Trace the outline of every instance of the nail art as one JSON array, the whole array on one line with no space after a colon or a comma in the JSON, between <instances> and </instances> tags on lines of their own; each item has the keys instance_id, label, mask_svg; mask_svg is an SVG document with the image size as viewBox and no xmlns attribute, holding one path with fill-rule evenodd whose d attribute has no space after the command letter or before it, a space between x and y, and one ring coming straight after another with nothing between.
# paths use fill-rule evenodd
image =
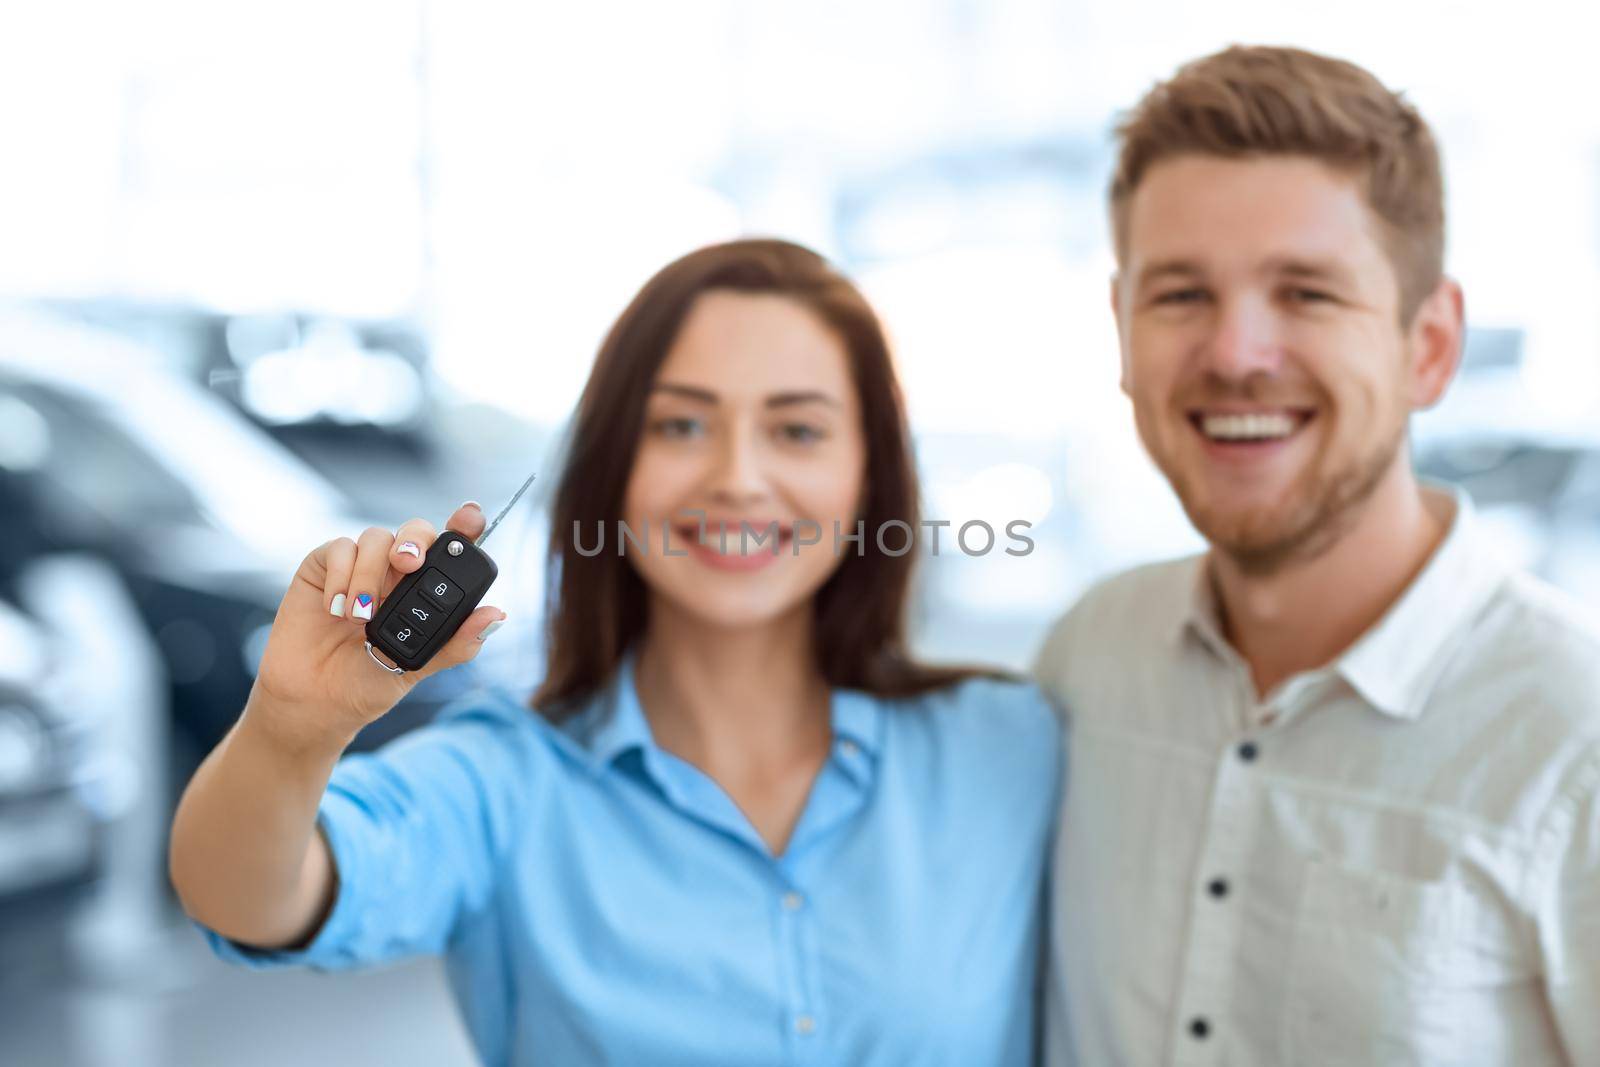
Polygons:
<instances>
[{"instance_id":1,"label":"nail art","mask_svg":"<svg viewBox=\"0 0 1600 1067\"><path fill-rule=\"evenodd\" d=\"M369 594L364 593L356 595L355 604L351 612L352 618L364 620L370 620L373 615L373 597Z\"/></svg>"},{"instance_id":2,"label":"nail art","mask_svg":"<svg viewBox=\"0 0 1600 1067\"><path fill-rule=\"evenodd\" d=\"M497 619L483 629L477 637L478 642L484 641L489 636L501 627L505 620L503 619Z\"/></svg>"},{"instance_id":3,"label":"nail art","mask_svg":"<svg viewBox=\"0 0 1600 1067\"><path fill-rule=\"evenodd\" d=\"M338 592L332 600L329 607L329 614L335 617L343 618L346 604L346 595Z\"/></svg>"},{"instance_id":4,"label":"nail art","mask_svg":"<svg viewBox=\"0 0 1600 1067\"><path fill-rule=\"evenodd\" d=\"M398 546L397 551L400 554L407 554L419 559L421 558L421 554L417 545L413 542L407 541Z\"/></svg>"}]
</instances>

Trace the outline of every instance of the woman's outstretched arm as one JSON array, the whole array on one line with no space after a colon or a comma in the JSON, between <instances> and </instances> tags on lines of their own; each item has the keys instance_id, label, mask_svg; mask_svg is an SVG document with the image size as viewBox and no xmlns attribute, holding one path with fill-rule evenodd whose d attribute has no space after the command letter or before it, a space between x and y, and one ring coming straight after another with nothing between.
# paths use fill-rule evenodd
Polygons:
<instances>
[{"instance_id":1,"label":"woman's outstretched arm","mask_svg":"<svg viewBox=\"0 0 1600 1067\"><path fill-rule=\"evenodd\" d=\"M192 918L230 939L265 948L295 946L312 936L332 904L338 876L333 849L317 829L319 808L339 757L363 726L387 713L422 678L474 658L486 629L504 614L494 607L479 607L424 669L392 674L371 662L365 645L364 624L404 575L419 568L438 534L428 521L413 518L396 533L373 527L354 540L341 537L316 548L302 561L278 609L256 681L240 719L197 771L181 798L171 831L169 871L180 900ZM446 526L471 539L483 531L484 517L475 505L464 505L452 515Z\"/></svg>"}]
</instances>

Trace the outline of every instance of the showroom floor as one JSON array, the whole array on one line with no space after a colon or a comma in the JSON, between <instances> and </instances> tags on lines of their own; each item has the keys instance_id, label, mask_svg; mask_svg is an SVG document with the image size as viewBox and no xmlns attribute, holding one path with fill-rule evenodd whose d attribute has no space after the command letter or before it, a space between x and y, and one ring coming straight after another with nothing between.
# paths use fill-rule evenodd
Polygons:
<instances>
[{"instance_id":1,"label":"showroom floor","mask_svg":"<svg viewBox=\"0 0 1600 1067\"><path fill-rule=\"evenodd\" d=\"M476 1062L437 961L424 960L365 974L324 975L308 971L255 972L216 960L191 926L176 922L147 956L150 963L118 978L69 982L51 976L21 984L15 971L7 979L0 1006L0 1062L19 1067L279 1067L283 1065L371 1065L431 1067Z\"/></svg>"}]
</instances>

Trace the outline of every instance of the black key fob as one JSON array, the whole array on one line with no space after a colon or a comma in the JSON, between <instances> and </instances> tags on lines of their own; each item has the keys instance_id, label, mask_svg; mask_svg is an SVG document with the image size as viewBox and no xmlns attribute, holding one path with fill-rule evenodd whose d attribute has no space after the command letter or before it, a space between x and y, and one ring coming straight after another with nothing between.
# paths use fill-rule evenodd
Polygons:
<instances>
[{"instance_id":1,"label":"black key fob","mask_svg":"<svg viewBox=\"0 0 1600 1067\"><path fill-rule=\"evenodd\" d=\"M400 580L365 626L367 643L385 654L402 671L414 671L424 666L451 638L480 602L499 573L495 563L479 548L458 532L447 530L433 543L420 568Z\"/></svg>"}]
</instances>

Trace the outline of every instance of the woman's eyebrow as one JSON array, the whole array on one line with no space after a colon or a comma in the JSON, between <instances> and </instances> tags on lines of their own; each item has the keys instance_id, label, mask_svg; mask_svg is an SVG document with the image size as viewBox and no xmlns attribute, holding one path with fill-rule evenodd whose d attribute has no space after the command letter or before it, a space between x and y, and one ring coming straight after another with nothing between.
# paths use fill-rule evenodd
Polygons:
<instances>
[{"instance_id":1,"label":"woman's eyebrow","mask_svg":"<svg viewBox=\"0 0 1600 1067\"><path fill-rule=\"evenodd\" d=\"M823 391L810 390L774 393L765 400L766 408L776 408L812 402L819 402L835 407L843 407L838 400ZM709 404L716 404L720 398L714 391L700 387L668 382L655 384L652 392L662 392Z\"/></svg>"},{"instance_id":2,"label":"woman's eyebrow","mask_svg":"<svg viewBox=\"0 0 1600 1067\"><path fill-rule=\"evenodd\" d=\"M709 390L702 388L672 383L657 383L653 388L652 392L664 392L707 403L715 404L718 400L717 394Z\"/></svg>"},{"instance_id":3,"label":"woman's eyebrow","mask_svg":"<svg viewBox=\"0 0 1600 1067\"><path fill-rule=\"evenodd\" d=\"M819 402L835 407L841 407L840 402L833 397L821 391L801 391L774 394L767 399L766 404L767 408L774 408L811 402Z\"/></svg>"}]
</instances>

